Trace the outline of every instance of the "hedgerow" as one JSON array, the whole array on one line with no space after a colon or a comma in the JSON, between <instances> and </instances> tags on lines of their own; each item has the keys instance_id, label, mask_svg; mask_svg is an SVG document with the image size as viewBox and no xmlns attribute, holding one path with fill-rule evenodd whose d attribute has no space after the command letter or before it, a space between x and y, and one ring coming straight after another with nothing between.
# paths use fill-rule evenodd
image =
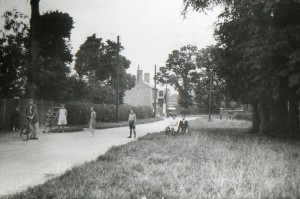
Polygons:
<instances>
[{"instance_id":1,"label":"hedgerow","mask_svg":"<svg viewBox=\"0 0 300 199\"><path fill-rule=\"evenodd\" d=\"M74 102L69 102L65 103L65 106L68 112L68 124L87 124L89 120L90 116L90 107L93 106L95 111L97 115L97 117L96 121L99 122L113 122L115 121L116 111L116 106L111 104L94 104L90 102L72 101ZM141 106L132 106L125 104L119 106L119 112L118 117L119 121L124 121L128 119L128 115L131 109L134 110L135 113L138 119L144 119L149 118L153 116L152 108L151 107Z\"/></svg>"}]
</instances>

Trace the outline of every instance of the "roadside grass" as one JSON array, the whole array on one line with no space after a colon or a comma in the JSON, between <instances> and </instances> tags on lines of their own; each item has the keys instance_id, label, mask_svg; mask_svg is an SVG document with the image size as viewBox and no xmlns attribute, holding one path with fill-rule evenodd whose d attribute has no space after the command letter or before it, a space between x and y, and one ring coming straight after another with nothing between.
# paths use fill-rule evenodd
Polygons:
<instances>
[{"instance_id":1,"label":"roadside grass","mask_svg":"<svg viewBox=\"0 0 300 199\"><path fill-rule=\"evenodd\" d=\"M115 123L111 123L97 122L96 125L96 129L105 129L110 128L121 127L128 126L128 121L120 121L122 122ZM143 124L155 122L164 120L164 118L160 117L156 117L154 118L138 119L137 120L137 124L136 122L137 126L139 124Z\"/></svg>"},{"instance_id":2,"label":"roadside grass","mask_svg":"<svg viewBox=\"0 0 300 199\"><path fill-rule=\"evenodd\" d=\"M208 123L206 119L199 119L190 122L193 130L192 135L172 136L167 136L162 133L149 134L140 138L136 141L119 147L113 147L104 155L100 156L97 160L75 167L59 177L52 179L41 185L30 188L23 192L6 197L8 198L102 198L106 199L119 198L140 199L144 196L148 199L166 198L164 199L191 198L300 198L300 141L273 137L248 133L249 122L229 120L214 120Z\"/></svg>"}]
</instances>

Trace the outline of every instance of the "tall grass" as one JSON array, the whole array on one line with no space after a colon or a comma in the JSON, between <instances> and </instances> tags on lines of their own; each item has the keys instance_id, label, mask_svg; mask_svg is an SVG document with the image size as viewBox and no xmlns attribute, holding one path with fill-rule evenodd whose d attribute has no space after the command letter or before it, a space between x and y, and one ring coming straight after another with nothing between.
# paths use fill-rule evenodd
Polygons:
<instances>
[{"instance_id":1,"label":"tall grass","mask_svg":"<svg viewBox=\"0 0 300 199\"><path fill-rule=\"evenodd\" d=\"M63 175L49 181L42 185L31 188L21 193L7 197L10 198L111 198L135 198L140 199L144 196L148 199L165 198L242 198L300 198L300 141L269 137L247 133L248 122L236 121L214 121L209 123L204 120L198 120L191 123L193 129L192 135L176 136L167 136L162 133L149 134L136 141L120 147L113 147L105 154L94 161L72 169Z\"/></svg>"}]
</instances>

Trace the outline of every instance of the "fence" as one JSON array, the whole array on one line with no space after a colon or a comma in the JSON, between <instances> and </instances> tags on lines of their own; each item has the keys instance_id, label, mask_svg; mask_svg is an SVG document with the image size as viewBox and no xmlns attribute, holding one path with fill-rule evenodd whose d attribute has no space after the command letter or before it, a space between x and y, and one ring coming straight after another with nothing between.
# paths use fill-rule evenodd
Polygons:
<instances>
[{"instance_id":1,"label":"fence","mask_svg":"<svg viewBox=\"0 0 300 199\"><path fill-rule=\"evenodd\" d=\"M16 98L14 99L0 99L0 129L5 129L7 130L11 128L11 125L12 115L15 109L15 107L19 107L20 112L21 116L20 121L21 126L23 124L25 120L24 115L26 107L28 104L28 99L22 99ZM36 104L38 109L38 112L40 123L44 123L45 121L46 113L48 109L52 109L53 107L53 103L52 101L38 100L34 100L34 104Z\"/></svg>"}]
</instances>

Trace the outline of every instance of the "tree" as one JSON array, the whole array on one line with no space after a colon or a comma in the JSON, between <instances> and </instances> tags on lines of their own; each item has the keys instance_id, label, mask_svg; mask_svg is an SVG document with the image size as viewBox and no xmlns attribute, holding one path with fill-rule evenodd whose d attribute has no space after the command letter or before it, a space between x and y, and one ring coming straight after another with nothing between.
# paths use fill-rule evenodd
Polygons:
<instances>
[{"instance_id":1,"label":"tree","mask_svg":"<svg viewBox=\"0 0 300 199\"><path fill-rule=\"evenodd\" d=\"M218 49L212 45L200 50L197 59L198 66L197 64L198 71L195 75L193 80L195 83L194 94L195 92L195 100L201 112L208 113L209 111L209 102L210 82L210 78L212 82L212 87L211 91L212 95L212 113L218 113L221 106L221 102L224 101L226 92L225 81L217 75L217 69L219 61L218 55Z\"/></svg>"},{"instance_id":2,"label":"tree","mask_svg":"<svg viewBox=\"0 0 300 199\"><path fill-rule=\"evenodd\" d=\"M26 79L25 75L26 69L28 62L29 53L28 48L28 32L29 28L25 21L29 18L27 16L15 10L10 11L6 11L3 16L5 20L4 29L3 31L0 31L1 36L0 43L0 75L1 79L0 84L0 97L12 97L18 95L22 95L21 91L25 84Z\"/></svg>"},{"instance_id":3,"label":"tree","mask_svg":"<svg viewBox=\"0 0 300 199\"><path fill-rule=\"evenodd\" d=\"M95 34L91 35L93 36L87 37L87 38L85 42L81 45L79 50L78 51L75 56L76 57L76 61L74 69L76 70L78 74L80 79L87 79L90 81L94 81L95 73L95 71L100 70L101 70L100 65L101 67L101 59L103 54L104 46L103 41L102 43L102 38L96 38ZM99 73L103 72L101 71L102 72L97 72Z\"/></svg>"},{"instance_id":4,"label":"tree","mask_svg":"<svg viewBox=\"0 0 300 199\"><path fill-rule=\"evenodd\" d=\"M26 92L28 97L33 99L37 88L36 83L36 73L38 66L38 54L39 48L38 50L39 45L39 41L38 39L39 35L38 31L39 27L39 19L40 15L39 10L39 1L41 0L32 0L30 1L31 7L30 30L30 50L31 58L29 66L28 64L27 75L27 92Z\"/></svg>"},{"instance_id":5,"label":"tree","mask_svg":"<svg viewBox=\"0 0 300 199\"><path fill-rule=\"evenodd\" d=\"M108 90L114 88L112 89L116 90L116 72L117 65L119 68L119 82L120 88L119 95L120 103L123 103L123 98L125 94L125 91L131 89L135 84L135 77L126 73L126 69L130 68L130 61L124 56L120 55L118 64L116 59L118 47L118 43L108 40L104 43L102 42L102 38L97 38L95 34L91 35L93 36L88 37L86 41L80 46L80 48L76 54L76 59L75 68L78 74L81 79L86 81L88 85L98 87L98 89L106 89L103 87L107 86ZM97 98L100 100L99 103L111 103L113 104L115 100L102 98ZM124 49L121 45L120 50ZM100 94L101 92L96 91Z\"/></svg>"},{"instance_id":6,"label":"tree","mask_svg":"<svg viewBox=\"0 0 300 199\"><path fill-rule=\"evenodd\" d=\"M299 90L299 58L298 54L299 48L299 21L295 20L299 15L298 11L300 3L296 0L283 1L283 0L276 1L262 0L249 1L243 0L239 1L233 0L184 0L185 6L184 14L186 14L189 7L201 11L208 9L218 4L224 4L224 10L220 17L218 26L215 33L222 56L222 61L218 68L219 75L225 79L226 83L230 89L230 94L251 103L256 111L259 103L259 114L254 113L253 121L254 129L257 129L257 120L259 116L260 121L260 130L264 132L276 132L285 133L289 123L290 127L290 131L299 132L299 124L294 123L286 119L289 113L290 117L294 118L293 121L299 121L298 111L299 97L297 90ZM289 100L290 110L286 109ZM294 126L294 131L290 126Z\"/></svg>"},{"instance_id":7,"label":"tree","mask_svg":"<svg viewBox=\"0 0 300 199\"><path fill-rule=\"evenodd\" d=\"M170 54L168 59L166 62L166 67L161 67L159 72L157 76L158 80L162 83L165 83L166 81L175 87L175 88L179 93L179 98L178 102L182 107L187 108L193 105L193 98L192 93L194 85L192 81L192 76L196 69L197 65L197 54L198 52L197 47L189 45L183 47L179 50L173 50L172 54Z\"/></svg>"},{"instance_id":8,"label":"tree","mask_svg":"<svg viewBox=\"0 0 300 199\"><path fill-rule=\"evenodd\" d=\"M69 66L73 60L72 58L70 42L71 31L73 27L73 19L69 15L69 14L56 11L51 11L44 14L40 16L40 25L39 32L40 30L39 45L39 55L38 66L36 81L37 88L36 96L44 99L61 101L62 94L66 88L67 84L66 83L67 76L70 72L70 68Z\"/></svg>"}]
</instances>

